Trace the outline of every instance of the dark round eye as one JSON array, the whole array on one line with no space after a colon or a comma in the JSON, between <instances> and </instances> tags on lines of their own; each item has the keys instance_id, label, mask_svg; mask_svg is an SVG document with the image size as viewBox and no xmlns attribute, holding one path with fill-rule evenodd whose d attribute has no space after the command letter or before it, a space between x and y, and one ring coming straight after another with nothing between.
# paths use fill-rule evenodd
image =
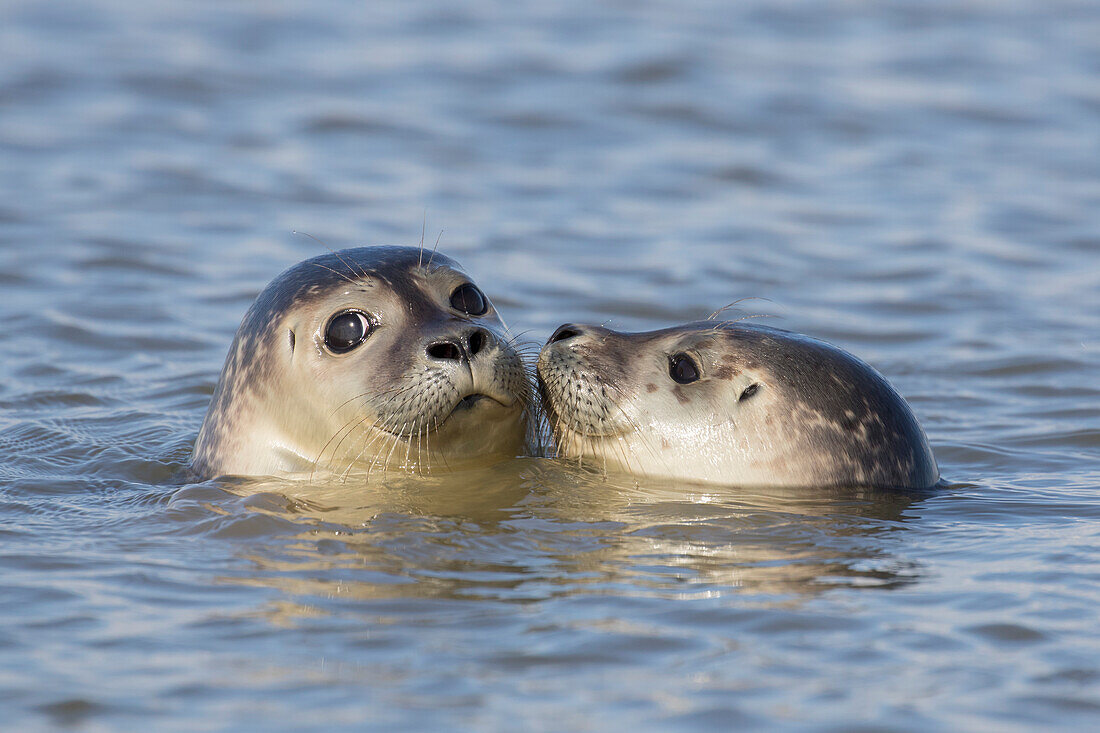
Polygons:
<instances>
[{"instance_id":1,"label":"dark round eye","mask_svg":"<svg viewBox=\"0 0 1100 733\"><path fill-rule=\"evenodd\" d=\"M751 397L757 393L760 387L759 383L753 383L746 387L740 395L738 399L739 401L743 401Z\"/></svg>"},{"instance_id":2,"label":"dark round eye","mask_svg":"<svg viewBox=\"0 0 1100 733\"><path fill-rule=\"evenodd\" d=\"M669 373L672 379L678 383L683 384L691 383L698 380L700 376L698 368L690 356L682 352L674 355L670 358L669 369Z\"/></svg>"},{"instance_id":3,"label":"dark round eye","mask_svg":"<svg viewBox=\"0 0 1100 733\"><path fill-rule=\"evenodd\" d=\"M371 323L365 314L359 311L350 310L338 313L331 318L326 327L324 335L324 343L331 352L338 354L347 352L355 348L363 342L371 331Z\"/></svg>"},{"instance_id":4,"label":"dark round eye","mask_svg":"<svg viewBox=\"0 0 1100 733\"><path fill-rule=\"evenodd\" d=\"M487 301L479 289L470 283L466 283L455 289L450 298L450 303L453 308L468 315L477 316L485 314L488 308Z\"/></svg>"}]
</instances>

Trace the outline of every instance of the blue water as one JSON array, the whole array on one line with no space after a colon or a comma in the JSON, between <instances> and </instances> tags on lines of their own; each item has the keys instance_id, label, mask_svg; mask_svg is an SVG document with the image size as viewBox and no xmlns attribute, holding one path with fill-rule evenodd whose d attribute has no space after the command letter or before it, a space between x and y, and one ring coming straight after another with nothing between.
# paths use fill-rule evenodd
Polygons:
<instances>
[{"instance_id":1,"label":"blue water","mask_svg":"<svg viewBox=\"0 0 1100 733\"><path fill-rule=\"evenodd\" d=\"M0 5L0 545L0 718L10 730L716 730L1082 730L1100 725L1100 88L1100 6L1090 2L844 2L256 3L11 0ZM742 297L739 314L837 343L875 365L910 400L932 443L948 488L932 493L723 491L602 476L544 459L518 459L482 473L305 490L282 482L179 482L233 332L252 298L278 271L325 248L342 246L427 241L463 263L516 331L539 343L566 320L648 329L699 318Z\"/></svg>"}]
</instances>

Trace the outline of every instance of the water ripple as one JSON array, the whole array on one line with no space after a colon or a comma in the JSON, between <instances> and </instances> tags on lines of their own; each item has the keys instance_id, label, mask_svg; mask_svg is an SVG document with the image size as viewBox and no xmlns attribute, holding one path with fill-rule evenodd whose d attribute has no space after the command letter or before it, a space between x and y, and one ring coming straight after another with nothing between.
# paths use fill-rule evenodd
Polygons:
<instances>
[{"instance_id":1,"label":"water ripple","mask_svg":"<svg viewBox=\"0 0 1100 733\"><path fill-rule=\"evenodd\" d=\"M717 2L438 4L281 3L270 8L82 0L62 5L13 0L0 23L0 343L0 566L0 695L8 727L207 729L340 727L703 730L735 726L789 730L1092 729L1100 717L1095 556L1100 550L1098 255L1100 15L1092 2ZM946 483L930 493L736 491L624 479L543 459L515 459L479 473L322 486L261 479L191 483L185 464L230 341L246 307L276 272L327 247L418 242L422 233L461 262L533 344L567 320L643 330L699 318L744 297L730 313L827 339L873 363L910 400L933 444Z\"/></svg>"}]
</instances>

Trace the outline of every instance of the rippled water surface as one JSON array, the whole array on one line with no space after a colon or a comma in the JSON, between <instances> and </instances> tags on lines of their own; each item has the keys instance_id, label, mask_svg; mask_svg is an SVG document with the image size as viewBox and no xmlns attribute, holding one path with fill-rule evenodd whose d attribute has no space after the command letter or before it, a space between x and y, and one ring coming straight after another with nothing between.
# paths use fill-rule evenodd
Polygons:
<instances>
[{"instance_id":1,"label":"rippled water surface","mask_svg":"<svg viewBox=\"0 0 1100 733\"><path fill-rule=\"evenodd\" d=\"M1027 730L1100 725L1100 6L1090 2L854 2L266 3L13 0L0 4L0 559L0 716L11 730L461 729L466 730L706 730L742 727L801 730ZM927 431L949 486L933 493L738 491L605 477L546 459L522 458L482 472L310 489L271 482L179 481L239 317L262 286L286 266L324 250L303 231L332 246L419 242L422 228L479 281L515 330L540 343L562 321L592 321L633 330L692 320L742 297L741 314L838 343L875 365L907 396Z\"/></svg>"}]
</instances>

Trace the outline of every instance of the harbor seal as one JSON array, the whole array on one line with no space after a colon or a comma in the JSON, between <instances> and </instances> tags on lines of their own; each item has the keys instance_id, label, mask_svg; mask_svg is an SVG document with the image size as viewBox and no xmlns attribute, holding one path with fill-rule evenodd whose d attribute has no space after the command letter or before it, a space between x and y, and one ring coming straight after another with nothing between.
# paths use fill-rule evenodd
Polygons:
<instances>
[{"instance_id":1,"label":"harbor seal","mask_svg":"<svg viewBox=\"0 0 1100 733\"><path fill-rule=\"evenodd\" d=\"M876 370L850 354L825 342L784 330L740 323L705 321L644 333L621 333L597 326L569 324L559 327L541 350L537 365L538 384L559 455L593 460L599 465L633 473L746 486L779 486L929 488L938 481L938 467L923 431L907 403Z\"/></svg>"},{"instance_id":2,"label":"harbor seal","mask_svg":"<svg viewBox=\"0 0 1100 733\"><path fill-rule=\"evenodd\" d=\"M522 361L491 301L450 258L413 247L358 247L313 257L281 273L259 295L242 320L222 370L194 449L190 466L197 475L292 475L327 471L346 477L351 471L396 468L421 474L437 467L453 468L513 456L523 451L531 389Z\"/></svg>"}]
</instances>

